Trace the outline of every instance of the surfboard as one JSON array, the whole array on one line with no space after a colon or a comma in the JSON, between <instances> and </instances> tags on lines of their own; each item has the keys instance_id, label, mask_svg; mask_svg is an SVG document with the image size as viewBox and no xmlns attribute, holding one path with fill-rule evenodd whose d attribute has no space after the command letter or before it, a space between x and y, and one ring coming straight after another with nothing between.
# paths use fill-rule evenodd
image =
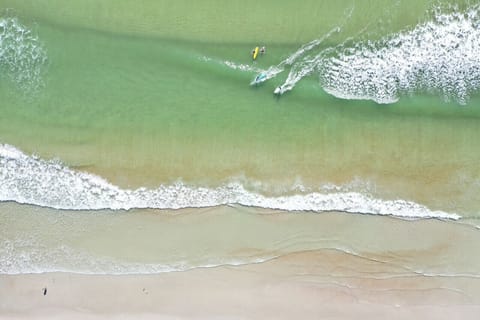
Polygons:
<instances>
[{"instance_id":1,"label":"surfboard","mask_svg":"<svg viewBox=\"0 0 480 320\"><path fill-rule=\"evenodd\" d=\"M250 84L253 85L257 85L267 80L267 76L266 74L262 72L263 73L258 74L255 78Z\"/></svg>"},{"instance_id":2,"label":"surfboard","mask_svg":"<svg viewBox=\"0 0 480 320\"><path fill-rule=\"evenodd\" d=\"M257 57L259 52L259 47L255 47L255 49L254 49L252 54L253 60L256 60Z\"/></svg>"}]
</instances>

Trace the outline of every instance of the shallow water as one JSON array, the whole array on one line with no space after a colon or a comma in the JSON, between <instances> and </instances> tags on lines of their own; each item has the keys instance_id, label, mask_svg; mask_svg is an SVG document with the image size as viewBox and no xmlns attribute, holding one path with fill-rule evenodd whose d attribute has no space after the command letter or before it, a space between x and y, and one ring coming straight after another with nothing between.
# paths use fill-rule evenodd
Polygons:
<instances>
[{"instance_id":1,"label":"shallow water","mask_svg":"<svg viewBox=\"0 0 480 320\"><path fill-rule=\"evenodd\" d=\"M348 214L336 212L317 214L309 212L292 212L277 210L266 210L236 206L224 206L202 209L110 211L65 211L7 203L2 203L0 213L2 224L0 259L0 272L9 274L49 272L55 271L94 274L145 274L188 270L192 268L254 264L297 253L319 250L332 250L344 255L387 264L399 276L402 272L432 275L478 277L480 259L468 252L474 252L479 235L478 230L471 226L449 222L424 220L410 221L393 218Z\"/></svg>"}]
</instances>

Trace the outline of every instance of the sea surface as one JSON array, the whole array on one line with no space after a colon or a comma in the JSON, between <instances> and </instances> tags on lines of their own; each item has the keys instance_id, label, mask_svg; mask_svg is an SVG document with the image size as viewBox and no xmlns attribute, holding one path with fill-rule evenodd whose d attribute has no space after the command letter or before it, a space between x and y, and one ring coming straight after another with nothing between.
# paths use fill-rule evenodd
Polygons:
<instances>
[{"instance_id":1,"label":"sea surface","mask_svg":"<svg viewBox=\"0 0 480 320\"><path fill-rule=\"evenodd\" d=\"M453 249L440 258L429 251L442 237L443 227L465 228L465 243L456 243L464 254L474 253L480 214L480 5L473 1L381 0L297 1L137 1L18 1L0 0L0 273L10 274L60 271L93 274L155 273L225 265L258 263L294 252L329 248L368 258L394 250L424 250L432 259L402 262L415 271L476 275L476 269L459 259L447 264L456 255ZM434 218L430 240L409 239L409 231ZM265 45L266 52L253 61L251 50ZM266 78L260 83L252 83L259 73Z\"/></svg>"}]
</instances>

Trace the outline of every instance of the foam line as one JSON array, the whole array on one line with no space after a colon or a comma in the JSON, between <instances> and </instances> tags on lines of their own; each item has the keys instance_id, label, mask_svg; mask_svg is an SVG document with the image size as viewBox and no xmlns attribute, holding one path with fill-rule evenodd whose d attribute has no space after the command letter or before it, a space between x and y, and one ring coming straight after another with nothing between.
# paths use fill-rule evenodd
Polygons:
<instances>
[{"instance_id":1,"label":"foam line","mask_svg":"<svg viewBox=\"0 0 480 320\"><path fill-rule=\"evenodd\" d=\"M311 192L276 196L267 196L257 192L248 190L241 182L232 181L213 188L189 185L179 182L169 185L162 185L155 189L139 188L134 190L122 189L95 175L70 169L58 161L46 160L33 156L29 156L10 145L0 145L0 201L11 201L59 209L78 210L121 209L125 210L137 208L177 209L191 207L211 207L221 205L239 204L245 206L294 211L310 211L314 212L335 211L381 215L390 215L409 218L426 218L459 219L460 215L439 211L433 211L422 205L407 200L389 200L377 199L367 194L340 191L332 193Z\"/></svg>"},{"instance_id":2,"label":"foam line","mask_svg":"<svg viewBox=\"0 0 480 320\"><path fill-rule=\"evenodd\" d=\"M372 100L381 104L395 103L403 95L409 95L419 92L424 92L440 95L446 100L454 100L463 105L467 104L469 97L480 89L480 22L480 5L476 5L463 12L443 13L437 12L433 20L419 24L415 28L397 33L378 41L368 41L357 43L354 47L344 48L332 55L326 55L326 49L314 57L305 57L293 66L285 83L277 88L276 93L281 94L291 89L305 76L317 72L320 84L326 92L343 99Z\"/></svg>"}]
</instances>

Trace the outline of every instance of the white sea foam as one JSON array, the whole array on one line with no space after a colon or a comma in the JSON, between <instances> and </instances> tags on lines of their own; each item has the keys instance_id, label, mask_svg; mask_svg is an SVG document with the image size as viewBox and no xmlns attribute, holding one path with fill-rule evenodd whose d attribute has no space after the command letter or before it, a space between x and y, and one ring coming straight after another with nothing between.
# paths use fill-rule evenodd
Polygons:
<instances>
[{"instance_id":1,"label":"white sea foam","mask_svg":"<svg viewBox=\"0 0 480 320\"><path fill-rule=\"evenodd\" d=\"M461 104L467 104L470 95L480 90L480 46L480 6L476 5L464 12L443 13L437 12L432 20L418 25L414 28L392 35L378 41L366 41L358 43L353 47L339 49L332 55L332 48L326 49L314 56L297 57L284 84L278 87L277 93L281 94L292 89L303 77L317 73L320 80L320 84L326 92L343 99L363 99L372 100L378 103L394 103L403 95L418 92L425 92L442 95L446 100L454 99Z\"/></svg>"},{"instance_id":2,"label":"white sea foam","mask_svg":"<svg viewBox=\"0 0 480 320\"><path fill-rule=\"evenodd\" d=\"M259 73L263 76L259 82L258 75L249 85L257 85L270 79L275 77L284 71L286 67L293 65L295 66L297 61L302 59L307 53L316 48L320 46L323 42L331 37L335 34L341 32L342 29L351 17L354 11L354 5L352 7L346 10L343 18L339 25L334 27L317 39L315 39L306 44L303 45L292 54L278 64L270 67L266 70L263 70ZM279 87L280 92L277 93L283 94L286 91L291 90L289 83L286 81L284 85Z\"/></svg>"},{"instance_id":3,"label":"white sea foam","mask_svg":"<svg viewBox=\"0 0 480 320\"><path fill-rule=\"evenodd\" d=\"M397 101L402 94L411 94L418 91L425 91L443 95L445 99L453 99L462 104L466 104L470 95L480 88L480 24L479 7L475 7L465 12L458 12L446 14L437 14L434 20L419 25L410 31L406 31L380 41L363 43L354 48L348 49L343 52L337 57L324 60L319 67L321 83L326 91L338 97L350 99L370 99L380 103L391 103Z\"/></svg>"},{"instance_id":4,"label":"white sea foam","mask_svg":"<svg viewBox=\"0 0 480 320\"><path fill-rule=\"evenodd\" d=\"M45 63L47 59L46 51L39 39L37 35L25 26L21 24L17 18L13 17L0 18L0 77L5 76L23 90L31 91L39 88L42 83L42 67Z\"/></svg>"},{"instance_id":5,"label":"white sea foam","mask_svg":"<svg viewBox=\"0 0 480 320\"><path fill-rule=\"evenodd\" d=\"M232 61L228 61L228 60L223 62L226 66L234 70L249 71L254 71L258 72L259 69L255 67L245 64L238 64Z\"/></svg>"},{"instance_id":6,"label":"white sea foam","mask_svg":"<svg viewBox=\"0 0 480 320\"><path fill-rule=\"evenodd\" d=\"M255 85L273 78L284 71L286 67L290 66L293 64L295 69L296 64L294 63L308 52L323 43L327 39L331 37L332 35L341 31L341 27L334 27L325 34L320 38L312 41L302 46L294 53L281 62L277 65L271 66L266 70L261 70L260 74L264 75L261 81L254 79L249 85ZM284 85L285 88L289 86L289 79ZM316 65L311 65L314 67ZM306 75L305 73L302 77ZM280 92L283 93L284 91ZM289 76L290 79L290 73ZM297 75L294 76L297 77Z\"/></svg>"},{"instance_id":7,"label":"white sea foam","mask_svg":"<svg viewBox=\"0 0 480 320\"><path fill-rule=\"evenodd\" d=\"M215 188L188 185L180 182L169 185L162 185L155 189L138 188L134 190L122 189L95 175L70 169L58 161L44 160L34 156L28 156L10 145L0 145L0 201L12 201L60 209L81 210L146 208L175 209L191 207L208 207L235 204L255 207L294 211L311 211L315 212L336 211L382 215L391 215L410 218L426 218L459 219L458 214L431 210L424 206L410 201L400 200L383 200L358 192L313 192L271 196L248 190L241 182L232 182L223 184Z\"/></svg>"},{"instance_id":8,"label":"white sea foam","mask_svg":"<svg viewBox=\"0 0 480 320\"><path fill-rule=\"evenodd\" d=\"M286 67L292 65L296 60L307 52L320 45L324 41L330 37L335 33L340 31L340 27L335 27L320 38L312 41L306 44L301 47L293 54L281 62L277 65L269 67L267 70L261 70L259 74L265 75L260 82L255 79L249 84L255 85L268 80L275 77L279 74L284 71Z\"/></svg>"},{"instance_id":9,"label":"white sea foam","mask_svg":"<svg viewBox=\"0 0 480 320\"><path fill-rule=\"evenodd\" d=\"M218 64L223 65L229 68L234 70L238 70L246 72L258 72L262 70L252 65L251 65L239 63L233 62L235 61L225 60L220 60L205 56L203 56L199 58L199 59L206 62L214 62Z\"/></svg>"},{"instance_id":10,"label":"white sea foam","mask_svg":"<svg viewBox=\"0 0 480 320\"><path fill-rule=\"evenodd\" d=\"M211 258L200 261L175 260L155 263L139 262L128 262L117 258L94 255L78 248L72 248L66 245L60 244L56 246L41 244L43 241L30 237L11 239L0 239L0 274L14 274L60 272L67 272L85 274L152 274L185 271L200 268L213 268L223 266L235 266L262 263L277 257L275 256L230 258Z\"/></svg>"}]
</instances>

